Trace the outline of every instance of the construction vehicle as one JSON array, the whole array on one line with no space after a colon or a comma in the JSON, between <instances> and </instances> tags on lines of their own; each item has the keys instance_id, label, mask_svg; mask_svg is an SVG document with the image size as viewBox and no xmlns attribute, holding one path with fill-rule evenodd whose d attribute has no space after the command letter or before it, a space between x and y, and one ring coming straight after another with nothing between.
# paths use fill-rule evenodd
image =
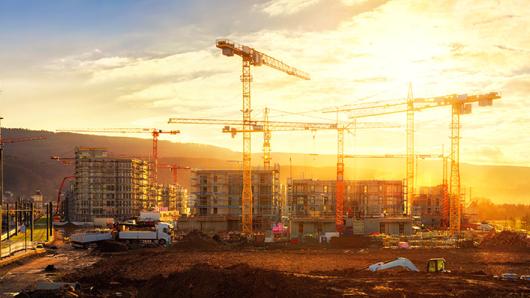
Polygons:
<instances>
[{"instance_id":1,"label":"construction vehicle","mask_svg":"<svg viewBox=\"0 0 530 298\"><path fill-rule=\"evenodd\" d=\"M436 272L445 272L445 266L446 262L444 258L431 258L427 263L427 272L433 273Z\"/></svg>"},{"instance_id":2,"label":"construction vehicle","mask_svg":"<svg viewBox=\"0 0 530 298\"><path fill-rule=\"evenodd\" d=\"M101 241L112 240L120 241L128 243L155 243L161 245L166 245L171 244L170 225L166 223L156 223L153 227L149 227L149 230L145 230L145 226L142 226L142 230L132 230L130 229L136 225L121 225L129 229L117 232L111 231L102 231L98 230L72 234L70 237L70 241L74 247L79 247L86 248L92 244L96 244Z\"/></svg>"},{"instance_id":3,"label":"construction vehicle","mask_svg":"<svg viewBox=\"0 0 530 298\"><path fill-rule=\"evenodd\" d=\"M154 227L154 231L150 230L134 230L120 231L116 240L123 241L128 243L135 242L139 243L142 242L154 242L160 245L166 245L171 244L170 225L166 223L157 223Z\"/></svg>"},{"instance_id":4,"label":"construction vehicle","mask_svg":"<svg viewBox=\"0 0 530 298\"><path fill-rule=\"evenodd\" d=\"M69 238L72 246L79 248L87 248L90 244L94 244L101 241L109 240L113 240L113 234L109 231L105 231L93 230L95 231L90 231L72 234Z\"/></svg>"},{"instance_id":5,"label":"construction vehicle","mask_svg":"<svg viewBox=\"0 0 530 298\"><path fill-rule=\"evenodd\" d=\"M60 209L61 197L65 183L68 180L74 180L75 178L75 176L67 176L63 178L58 189L57 200L55 214L53 218L54 223L55 222L59 222L61 219Z\"/></svg>"}]
</instances>

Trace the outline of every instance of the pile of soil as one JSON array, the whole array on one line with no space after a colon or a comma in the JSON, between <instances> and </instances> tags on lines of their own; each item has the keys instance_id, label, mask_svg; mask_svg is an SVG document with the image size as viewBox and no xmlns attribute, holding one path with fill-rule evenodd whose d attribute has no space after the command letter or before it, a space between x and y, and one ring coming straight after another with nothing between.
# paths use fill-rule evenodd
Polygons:
<instances>
[{"instance_id":1,"label":"pile of soil","mask_svg":"<svg viewBox=\"0 0 530 298\"><path fill-rule=\"evenodd\" d=\"M101 252L121 252L129 250L127 244L120 242L112 240L105 240L97 243L98 250Z\"/></svg>"},{"instance_id":2,"label":"pile of soil","mask_svg":"<svg viewBox=\"0 0 530 298\"><path fill-rule=\"evenodd\" d=\"M246 264L239 264L225 268L216 267L205 264L198 264L185 271L173 273L167 277L157 276L146 282L138 294L139 297L303 297L328 296L333 293L317 281L275 271L253 268Z\"/></svg>"},{"instance_id":3,"label":"pile of soil","mask_svg":"<svg viewBox=\"0 0 530 298\"><path fill-rule=\"evenodd\" d=\"M493 232L487 235L483 240L480 245L481 248L494 248L517 249L530 249L530 242L528 239L526 234L522 233L517 233L509 231L503 231L499 233Z\"/></svg>"},{"instance_id":4,"label":"pile of soil","mask_svg":"<svg viewBox=\"0 0 530 298\"><path fill-rule=\"evenodd\" d=\"M331 238L330 243L331 248L343 249L360 248L375 248L382 247L382 244L380 240L369 236L363 236L356 235L352 236L340 237L335 237Z\"/></svg>"},{"instance_id":5,"label":"pile of soil","mask_svg":"<svg viewBox=\"0 0 530 298\"><path fill-rule=\"evenodd\" d=\"M201 250L216 249L220 248L224 245L217 236L215 239L199 231L194 230L185 235L181 240L173 244L172 248L181 249L196 249Z\"/></svg>"}]
</instances>

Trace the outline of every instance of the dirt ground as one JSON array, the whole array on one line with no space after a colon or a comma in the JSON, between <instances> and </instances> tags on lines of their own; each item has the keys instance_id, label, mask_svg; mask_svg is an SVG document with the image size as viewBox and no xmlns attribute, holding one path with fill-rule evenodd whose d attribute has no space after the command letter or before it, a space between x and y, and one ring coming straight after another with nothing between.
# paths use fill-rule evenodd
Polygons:
<instances>
[{"instance_id":1,"label":"dirt ground","mask_svg":"<svg viewBox=\"0 0 530 298\"><path fill-rule=\"evenodd\" d=\"M414 297L437 296L476 297L530 297L530 281L500 281L493 276L508 272L530 275L530 250L524 249L505 251L481 248L467 249L350 249L303 248L291 249L253 248L193 250L181 248L153 248L106 255L97 263L90 267L60 276L63 280L80 282L87 295L102 296L116 295L120 296L161 297L301 297L347 296L356 297ZM393 260L398 257L409 258L422 272L410 272L398 269L372 273L364 268L376 262ZM435 257L444 257L447 262L448 273L425 273L426 261Z\"/></svg>"}]
</instances>

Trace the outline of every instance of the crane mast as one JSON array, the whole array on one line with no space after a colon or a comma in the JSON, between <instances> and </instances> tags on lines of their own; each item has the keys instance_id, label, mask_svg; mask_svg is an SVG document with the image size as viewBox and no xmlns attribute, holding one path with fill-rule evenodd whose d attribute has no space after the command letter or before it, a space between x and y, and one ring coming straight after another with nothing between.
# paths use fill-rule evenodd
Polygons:
<instances>
[{"instance_id":1,"label":"crane mast","mask_svg":"<svg viewBox=\"0 0 530 298\"><path fill-rule=\"evenodd\" d=\"M270 142L271 138L271 132L269 122L269 109L265 107L264 116L263 136L264 138L263 149L264 169L266 170L270 170L271 152Z\"/></svg>"},{"instance_id":2,"label":"crane mast","mask_svg":"<svg viewBox=\"0 0 530 298\"><path fill-rule=\"evenodd\" d=\"M344 127L337 128L337 164L336 187L336 204L335 221L337 232L343 232L344 228L343 210L344 208Z\"/></svg>"},{"instance_id":3,"label":"crane mast","mask_svg":"<svg viewBox=\"0 0 530 298\"><path fill-rule=\"evenodd\" d=\"M413 203L415 188L414 181L415 183L415 169L414 146L414 100L412 90L412 84L409 84L408 94L407 99L407 117L406 136L407 140L406 155L407 153L406 162L406 187L407 193L405 197L406 199L404 206L405 207L404 214L409 215L411 214L411 206Z\"/></svg>"},{"instance_id":4,"label":"crane mast","mask_svg":"<svg viewBox=\"0 0 530 298\"><path fill-rule=\"evenodd\" d=\"M222 54L226 56L232 56L237 55L242 58L242 71L241 80L242 84L243 142L243 177L241 223L242 233L251 234L253 230L252 219L253 204L252 193L251 164L251 103L251 83L252 79L251 72L251 65L256 66L265 65L293 76L308 80L310 79L308 74L285 63L247 46L238 44L226 39L221 39L216 41L216 46L222 50Z\"/></svg>"},{"instance_id":5,"label":"crane mast","mask_svg":"<svg viewBox=\"0 0 530 298\"><path fill-rule=\"evenodd\" d=\"M450 163L449 200L449 227L451 233L456 233L460 231L461 221L461 201L460 173L459 166L459 158L460 126L460 115L464 106L459 103L454 103L452 106L451 121L451 142Z\"/></svg>"}]
</instances>

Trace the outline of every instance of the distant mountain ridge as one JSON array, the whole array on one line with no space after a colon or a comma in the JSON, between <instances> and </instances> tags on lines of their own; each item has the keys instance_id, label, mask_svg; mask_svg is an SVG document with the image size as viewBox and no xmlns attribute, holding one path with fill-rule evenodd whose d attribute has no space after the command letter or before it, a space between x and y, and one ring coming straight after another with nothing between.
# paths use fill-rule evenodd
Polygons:
<instances>
[{"instance_id":1,"label":"distant mountain ridge","mask_svg":"<svg viewBox=\"0 0 530 298\"><path fill-rule=\"evenodd\" d=\"M3 138L17 137L46 136L47 140L42 140L11 144L6 144L4 153L5 189L17 195L29 196L37 189L42 191L47 200L54 200L62 177L73 174L73 166L66 166L49 158L52 156L72 157L75 146L106 147L113 154L123 156L150 156L152 140L126 137L114 137L7 128L2 128ZM483 165L474 165L462 163L461 168L462 185L468 194L471 186L472 196L489 198L496 203L515 203L530 204L530 167ZM241 159L241 153L210 145L190 143L174 143L167 141L159 141L159 154L161 163L173 163L194 168L239 168L241 164L229 161ZM313 156L297 153L272 153L273 163L281 163L281 182L285 184L285 179L291 175L295 178L335 179L336 156L332 155ZM346 159L345 179L403 179L405 160L401 159ZM436 185L441 183L442 177L441 161L431 160L419 160L417 185ZM189 187L189 170L178 171L179 184ZM168 169L158 169L162 182L169 182L171 177ZM262 157L259 152L253 155L253 164L261 167Z\"/></svg>"}]
</instances>

